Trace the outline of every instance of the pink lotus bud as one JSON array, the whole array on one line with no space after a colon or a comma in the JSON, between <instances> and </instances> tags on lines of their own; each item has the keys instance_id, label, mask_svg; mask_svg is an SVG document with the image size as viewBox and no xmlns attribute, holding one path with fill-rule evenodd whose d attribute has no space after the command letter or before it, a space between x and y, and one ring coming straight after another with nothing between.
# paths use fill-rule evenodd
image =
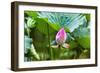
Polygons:
<instances>
[{"instance_id":1,"label":"pink lotus bud","mask_svg":"<svg viewBox=\"0 0 100 73\"><path fill-rule=\"evenodd\" d=\"M66 32L65 32L64 28L61 28L58 32L56 36L56 41L58 45L61 45L65 43L67 36Z\"/></svg>"}]
</instances>

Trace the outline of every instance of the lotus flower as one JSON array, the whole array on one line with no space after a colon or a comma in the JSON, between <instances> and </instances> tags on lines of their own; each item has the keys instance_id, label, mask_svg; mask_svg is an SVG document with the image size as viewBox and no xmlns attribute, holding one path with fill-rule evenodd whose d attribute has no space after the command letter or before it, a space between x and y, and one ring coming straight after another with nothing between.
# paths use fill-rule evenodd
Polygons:
<instances>
[{"instance_id":1,"label":"lotus flower","mask_svg":"<svg viewBox=\"0 0 100 73\"><path fill-rule=\"evenodd\" d=\"M61 28L58 32L56 36L56 43L59 45L63 45L65 43L67 36L66 32L65 32L64 28Z\"/></svg>"}]
</instances>

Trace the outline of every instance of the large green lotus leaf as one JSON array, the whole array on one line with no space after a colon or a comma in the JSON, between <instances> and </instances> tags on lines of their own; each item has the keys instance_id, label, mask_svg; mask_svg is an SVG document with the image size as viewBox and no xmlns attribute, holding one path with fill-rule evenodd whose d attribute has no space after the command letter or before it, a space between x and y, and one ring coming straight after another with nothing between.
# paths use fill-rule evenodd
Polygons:
<instances>
[{"instance_id":1,"label":"large green lotus leaf","mask_svg":"<svg viewBox=\"0 0 100 73\"><path fill-rule=\"evenodd\" d=\"M49 43L48 34L44 34L44 32L39 32L41 31L37 28L34 28L31 32L31 38L32 36L34 46L38 54L39 54L40 60L47 60L48 58L48 51L50 48L49 47ZM41 28L41 27L40 26L40 28ZM44 28L44 30L45 30L45 29Z\"/></svg>"},{"instance_id":2,"label":"large green lotus leaf","mask_svg":"<svg viewBox=\"0 0 100 73\"><path fill-rule=\"evenodd\" d=\"M53 23L50 25L55 27L55 25L51 25L54 24L56 24L56 26L61 25L60 26L60 27L64 27L66 29L64 30L69 29L71 33L72 32L75 31L73 30L79 27L81 25L85 25L87 21L85 16L81 14L77 13L67 13L53 12L39 12L38 15L39 13L39 17L44 18L48 18L48 21L51 23ZM68 30L67 32L69 32Z\"/></svg>"},{"instance_id":3,"label":"large green lotus leaf","mask_svg":"<svg viewBox=\"0 0 100 73\"><path fill-rule=\"evenodd\" d=\"M47 20L46 18L36 18L36 25L35 23L36 27L39 31L40 32L44 34L49 36L50 35L55 33L55 31L56 33L58 29L61 29L59 28L61 27L54 24L56 26L52 27L52 26Z\"/></svg>"},{"instance_id":4,"label":"large green lotus leaf","mask_svg":"<svg viewBox=\"0 0 100 73\"><path fill-rule=\"evenodd\" d=\"M49 25L51 27L56 31L57 31L61 28L60 25L52 23L50 23L48 19L45 19L45 20Z\"/></svg>"},{"instance_id":5,"label":"large green lotus leaf","mask_svg":"<svg viewBox=\"0 0 100 73\"><path fill-rule=\"evenodd\" d=\"M82 47L86 48L90 48L90 37L80 37L82 38L78 39L78 41Z\"/></svg>"},{"instance_id":6,"label":"large green lotus leaf","mask_svg":"<svg viewBox=\"0 0 100 73\"><path fill-rule=\"evenodd\" d=\"M60 23L56 23L50 22L50 21L47 17L47 19L43 19L47 22L49 26L49 28L50 26L53 31L57 31L61 29L62 27L62 26L58 24ZM68 29L70 28L64 27L66 32L67 32L71 31Z\"/></svg>"},{"instance_id":7,"label":"large green lotus leaf","mask_svg":"<svg viewBox=\"0 0 100 73\"><path fill-rule=\"evenodd\" d=\"M40 32L47 35L48 33L48 25L46 21L43 20L45 19L40 18L36 18L36 24L35 24L37 29L40 31L38 32Z\"/></svg>"},{"instance_id":8,"label":"large green lotus leaf","mask_svg":"<svg viewBox=\"0 0 100 73\"><path fill-rule=\"evenodd\" d=\"M33 40L33 43L36 49L40 49L41 51L41 48L45 48L47 46L48 42L48 35L45 34L40 32L39 29L35 28L30 32L32 33L30 33Z\"/></svg>"},{"instance_id":9,"label":"large green lotus leaf","mask_svg":"<svg viewBox=\"0 0 100 73\"><path fill-rule=\"evenodd\" d=\"M78 43L84 48L90 48L90 30L87 28L83 27L83 28L78 29L73 32L74 36L75 36Z\"/></svg>"}]
</instances>

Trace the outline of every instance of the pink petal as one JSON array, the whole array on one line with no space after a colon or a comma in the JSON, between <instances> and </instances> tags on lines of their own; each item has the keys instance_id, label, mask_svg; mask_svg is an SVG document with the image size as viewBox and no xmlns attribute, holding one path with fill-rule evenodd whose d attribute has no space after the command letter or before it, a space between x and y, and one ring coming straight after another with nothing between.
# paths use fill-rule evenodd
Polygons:
<instances>
[{"instance_id":1,"label":"pink petal","mask_svg":"<svg viewBox=\"0 0 100 73\"><path fill-rule=\"evenodd\" d=\"M66 33L64 29L65 28L61 28L58 32L56 36L56 40L57 44L61 45L61 44L65 43L66 39Z\"/></svg>"}]
</instances>

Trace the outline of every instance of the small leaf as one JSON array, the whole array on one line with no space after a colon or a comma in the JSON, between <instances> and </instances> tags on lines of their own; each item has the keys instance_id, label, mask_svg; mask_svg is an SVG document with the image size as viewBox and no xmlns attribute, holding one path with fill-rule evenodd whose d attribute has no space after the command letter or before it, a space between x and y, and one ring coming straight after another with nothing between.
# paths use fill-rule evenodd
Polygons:
<instances>
[{"instance_id":1,"label":"small leaf","mask_svg":"<svg viewBox=\"0 0 100 73\"><path fill-rule=\"evenodd\" d=\"M35 26L36 21L33 19L29 17L27 19L27 26L30 28L36 27Z\"/></svg>"},{"instance_id":2,"label":"small leaf","mask_svg":"<svg viewBox=\"0 0 100 73\"><path fill-rule=\"evenodd\" d=\"M31 48L32 49L30 49L32 53L36 58L36 59L40 60L40 58L35 49L32 43Z\"/></svg>"},{"instance_id":3,"label":"small leaf","mask_svg":"<svg viewBox=\"0 0 100 73\"><path fill-rule=\"evenodd\" d=\"M62 46L65 48L70 48L70 45L66 43L65 42Z\"/></svg>"}]
</instances>

